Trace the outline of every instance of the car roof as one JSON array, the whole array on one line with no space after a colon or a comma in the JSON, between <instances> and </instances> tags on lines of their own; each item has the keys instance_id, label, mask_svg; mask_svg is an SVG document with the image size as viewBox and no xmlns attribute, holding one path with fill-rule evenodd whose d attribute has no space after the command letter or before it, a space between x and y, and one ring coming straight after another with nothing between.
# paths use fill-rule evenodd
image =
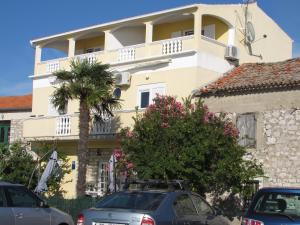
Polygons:
<instances>
[{"instance_id":1,"label":"car roof","mask_svg":"<svg viewBox=\"0 0 300 225\"><path fill-rule=\"evenodd\" d=\"M261 189L260 188L259 192L281 192L286 193L290 192L295 193L300 193L300 187L265 187Z\"/></svg>"}]
</instances>

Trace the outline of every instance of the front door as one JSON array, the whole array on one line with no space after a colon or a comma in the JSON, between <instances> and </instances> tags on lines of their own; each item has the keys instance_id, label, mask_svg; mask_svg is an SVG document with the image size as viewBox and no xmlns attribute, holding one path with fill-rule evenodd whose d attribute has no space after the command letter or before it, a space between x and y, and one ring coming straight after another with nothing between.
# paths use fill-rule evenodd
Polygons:
<instances>
[{"instance_id":1,"label":"front door","mask_svg":"<svg viewBox=\"0 0 300 225\"><path fill-rule=\"evenodd\" d=\"M15 225L50 225L50 221L51 209L49 208L44 208L40 207L40 201L34 194L29 191L24 187L20 186L11 186L6 188L6 194L8 205L12 210L14 214L15 220Z\"/></svg>"},{"instance_id":2,"label":"front door","mask_svg":"<svg viewBox=\"0 0 300 225\"><path fill-rule=\"evenodd\" d=\"M109 163L107 162L100 161L99 164L98 187L98 193L102 196L107 192L108 186L108 182L109 172L108 167L109 169Z\"/></svg>"}]
</instances>

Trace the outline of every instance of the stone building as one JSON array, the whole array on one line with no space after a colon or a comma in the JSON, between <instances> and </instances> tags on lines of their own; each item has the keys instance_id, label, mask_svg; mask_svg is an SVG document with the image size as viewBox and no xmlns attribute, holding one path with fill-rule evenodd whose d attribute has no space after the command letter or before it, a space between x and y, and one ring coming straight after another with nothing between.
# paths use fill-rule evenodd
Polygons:
<instances>
[{"instance_id":1,"label":"stone building","mask_svg":"<svg viewBox=\"0 0 300 225\"><path fill-rule=\"evenodd\" d=\"M23 121L31 116L32 108L32 95L27 95L23 96L14 96L0 97L0 143L7 144L23 138Z\"/></svg>"},{"instance_id":2,"label":"stone building","mask_svg":"<svg viewBox=\"0 0 300 225\"><path fill-rule=\"evenodd\" d=\"M265 177L259 179L260 187L265 186L300 186L300 78L300 57L286 61L273 63L249 63L243 64L227 73L216 81L201 89L197 96L202 98L208 106L212 112L227 112L236 124L240 132L239 144L247 147L252 154L263 166Z\"/></svg>"}]
</instances>

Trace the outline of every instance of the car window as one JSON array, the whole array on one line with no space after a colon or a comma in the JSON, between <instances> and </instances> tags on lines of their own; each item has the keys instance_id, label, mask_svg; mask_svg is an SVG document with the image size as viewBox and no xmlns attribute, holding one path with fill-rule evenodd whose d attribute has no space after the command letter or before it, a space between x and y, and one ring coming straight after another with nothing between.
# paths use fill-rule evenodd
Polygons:
<instances>
[{"instance_id":1,"label":"car window","mask_svg":"<svg viewBox=\"0 0 300 225\"><path fill-rule=\"evenodd\" d=\"M122 192L114 194L108 196L97 204L96 207L99 208L116 208L127 209L146 210L155 211L161 203L164 198L165 198L166 194L162 193L137 192Z\"/></svg>"},{"instance_id":2,"label":"car window","mask_svg":"<svg viewBox=\"0 0 300 225\"><path fill-rule=\"evenodd\" d=\"M15 207L37 207L39 202L37 198L23 187L7 187L7 194L10 206Z\"/></svg>"},{"instance_id":3,"label":"car window","mask_svg":"<svg viewBox=\"0 0 300 225\"><path fill-rule=\"evenodd\" d=\"M212 214L213 212L211 208L201 197L194 195L192 195L192 199L199 214L203 214L205 215Z\"/></svg>"},{"instance_id":4,"label":"car window","mask_svg":"<svg viewBox=\"0 0 300 225\"><path fill-rule=\"evenodd\" d=\"M5 202L4 193L2 188L0 188L0 207L4 207L5 205L4 206Z\"/></svg>"},{"instance_id":5,"label":"car window","mask_svg":"<svg viewBox=\"0 0 300 225\"><path fill-rule=\"evenodd\" d=\"M275 213L287 214L293 217L295 217L299 218L300 216L300 194L292 193L274 193L267 192L269 193L263 193L257 200L254 204L254 208L253 208L255 212L269 214L277 214Z\"/></svg>"},{"instance_id":6,"label":"car window","mask_svg":"<svg viewBox=\"0 0 300 225\"><path fill-rule=\"evenodd\" d=\"M185 194L177 197L174 203L174 209L176 213L178 216L193 215L197 215L197 212L191 199L187 194Z\"/></svg>"}]
</instances>

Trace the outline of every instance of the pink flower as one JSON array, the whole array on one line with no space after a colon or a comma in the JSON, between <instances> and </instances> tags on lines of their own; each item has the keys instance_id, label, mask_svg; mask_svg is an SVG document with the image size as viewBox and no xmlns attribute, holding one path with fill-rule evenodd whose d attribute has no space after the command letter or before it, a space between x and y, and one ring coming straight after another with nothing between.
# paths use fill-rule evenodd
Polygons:
<instances>
[{"instance_id":1,"label":"pink flower","mask_svg":"<svg viewBox=\"0 0 300 225\"><path fill-rule=\"evenodd\" d=\"M123 153L121 149L115 149L114 154L114 155L118 161L123 155Z\"/></svg>"},{"instance_id":2,"label":"pink flower","mask_svg":"<svg viewBox=\"0 0 300 225\"><path fill-rule=\"evenodd\" d=\"M126 132L126 137L130 138L133 137L133 132L129 130Z\"/></svg>"},{"instance_id":3,"label":"pink flower","mask_svg":"<svg viewBox=\"0 0 300 225\"><path fill-rule=\"evenodd\" d=\"M164 122L163 122L161 126L161 127L166 128L170 127L168 123Z\"/></svg>"},{"instance_id":4,"label":"pink flower","mask_svg":"<svg viewBox=\"0 0 300 225\"><path fill-rule=\"evenodd\" d=\"M134 168L134 164L133 163L129 163L126 165L127 169L131 169Z\"/></svg>"}]
</instances>

